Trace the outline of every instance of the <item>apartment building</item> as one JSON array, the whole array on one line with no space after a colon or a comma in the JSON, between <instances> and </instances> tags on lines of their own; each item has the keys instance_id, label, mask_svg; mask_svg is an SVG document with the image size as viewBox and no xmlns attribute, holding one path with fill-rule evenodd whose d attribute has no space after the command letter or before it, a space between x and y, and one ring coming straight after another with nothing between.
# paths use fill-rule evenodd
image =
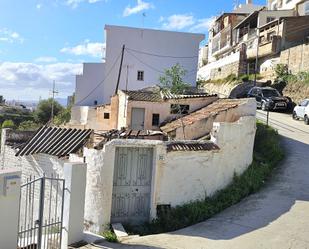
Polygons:
<instances>
[{"instance_id":1,"label":"apartment building","mask_svg":"<svg viewBox=\"0 0 309 249\"><path fill-rule=\"evenodd\" d=\"M307 0L268 0L268 9L273 10L293 10L295 11L297 15L301 16L305 15L309 15L309 1Z\"/></svg>"}]
</instances>

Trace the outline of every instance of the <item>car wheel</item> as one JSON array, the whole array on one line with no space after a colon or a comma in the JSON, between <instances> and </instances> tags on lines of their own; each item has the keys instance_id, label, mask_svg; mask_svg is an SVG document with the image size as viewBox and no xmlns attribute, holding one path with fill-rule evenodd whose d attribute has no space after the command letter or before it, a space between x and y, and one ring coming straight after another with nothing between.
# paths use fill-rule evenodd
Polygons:
<instances>
[{"instance_id":1,"label":"car wheel","mask_svg":"<svg viewBox=\"0 0 309 249\"><path fill-rule=\"evenodd\" d=\"M295 111L293 111L292 118L295 120L297 120L297 115Z\"/></svg>"},{"instance_id":2,"label":"car wheel","mask_svg":"<svg viewBox=\"0 0 309 249\"><path fill-rule=\"evenodd\" d=\"M267 111L266 104L267 103L263 102L262 101L261 108L263 111Z\"/></svg>"},{"instance_id":3,"label":"car wheel","mask_svg":"<svg viewBox=\"0 0 309 249\"><path fill-rule=\"evenodd\" d=\"M306 125L309 125L309 117L306 115L305 114L304 121Z\"/></svg>"}]
</instances>

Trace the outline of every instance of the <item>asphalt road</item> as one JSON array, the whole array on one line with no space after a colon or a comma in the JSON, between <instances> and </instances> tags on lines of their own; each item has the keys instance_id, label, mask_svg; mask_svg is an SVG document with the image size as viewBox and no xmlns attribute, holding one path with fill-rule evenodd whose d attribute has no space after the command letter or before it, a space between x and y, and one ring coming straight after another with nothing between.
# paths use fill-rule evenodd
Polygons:
<instances>
[{"instance_id":1,"label":"asphalt road","mask_svg":"<svg viewBox=\"0 0 309 249\"><path fill-rule=\"evenodd\" d=\"M292 120L290 115L279 113L270 113L269 120L269 124L276 128L282 136L282 143L286 150L286 158L263 189L259 192L245 199L236 205L229 208L213 218L206 221L187 228L170 233L147 236L133 239L126 241L126 244L105 244L100 248L162 248L209 249L302 249L309 248L309 126L307 126L301 121ZM259 119L266 119L265 112L259 110L257 115Z\"/></svg>"}]
</instances>

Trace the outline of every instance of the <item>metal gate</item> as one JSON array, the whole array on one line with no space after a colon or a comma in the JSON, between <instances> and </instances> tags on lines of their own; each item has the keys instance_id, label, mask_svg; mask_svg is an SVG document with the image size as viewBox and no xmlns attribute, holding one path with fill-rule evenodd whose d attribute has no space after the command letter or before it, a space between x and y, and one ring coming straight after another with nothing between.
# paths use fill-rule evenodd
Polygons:
<instances>
[{"instance_id":1,"label":"metal gate","mask_svg":"<svg viewBox=\"0 0 309 249\"><path fill-rule=\"evenodd\" d=\"M142 223L149 220L150 210L150 202L153 158L153 148L142 148L120 147L121 148L116 148L113 185L112 206L112 216L111 218L112 222L117 222L137 224Z\"/></svg>"},{"instance_id":2,"label":"metal gate","mask_svg":"<svg viewBox=\"0 0 309 249\"><path fill-rule=\"evenodd\" d=\"M57 177L48 177L44 176L39 178L31 177L26 180L26 183L21 186L20 209L18 232L18 249L60 249L62 237L63 217L63 209L64 197L65 181Z\"/></svg>"}]
</instances>

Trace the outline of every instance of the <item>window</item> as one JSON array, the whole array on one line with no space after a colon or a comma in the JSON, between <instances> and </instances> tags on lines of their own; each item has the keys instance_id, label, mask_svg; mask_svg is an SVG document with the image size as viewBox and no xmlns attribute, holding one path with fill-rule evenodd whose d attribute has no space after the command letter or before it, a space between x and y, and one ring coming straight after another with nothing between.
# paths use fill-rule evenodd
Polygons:
<instances>
[{"instance_id":1,"label":"window","mask_svg":"<svg viewBox=\"0 0 309 249\"><path fill-rule=\"evenodd\" d=\"M160 115L158 114L152 114L152 126L159 126L160 120Z\"/></svg>"},{"instance_id":2,"label":"window","mask_svg":"<svg viewBox=\"0 0 309 249\"><path fill-rule=\"evenodd\" d=\"M110 119L110 113L104 113L104 119Z\"/></svg>"},{"instance_id":3,"label":"window","mask_svg":"<svg viewBox=\"0 0 309 249\"><path fill-rule=\"evenodd\" d=\"M277 35L276 34L276 33L274 30L273 32L267 33L267 41L272 41L273 36Z\"/></svg>"},{"instance_id":4,"label":"window","mask_svg":"<svg viewBox=\"0 0 309 249\"><path fill-rule=\"evenodd\" d=\"M305 15L309 15L309 1L307 1L306 3L305 1L304 8L304 13Z\"/></svg>"},{"instance_id":5,"label":"window","mask_svg":"<svg viewBox=\"0 0 309 249\"><path fill-rule=\"evenodd\" d=\"M171 104L171 114L188 114L190 106L189 108L189 105L183 105L175 104Z\"/></svg>"},{"instance_id":6,"label":"window","mask_svg":"<svg viewBox=\"0 0 309 249\"><path fill-rule=\"evenodd\" d=\"M300 105L301 106L306 107L308 105L309 101L305 100L301 102Z\"/></svg>"},{"instance_id":7,"label":"window","mask_svg":"<svg viewBox=\"0 0 309 249\"><path fill-rule=\"evenodd\" d=\"M97 105L98 103L98 101L96 99L94 102L94 105Z\"/></svg>"},{"instance_id":8,"label":"window","mask_svg":"<svg viewBox=\"0 0 309 249\"><path fill-rule=\"evenodd\" d=\"M267 22L268 23L274 21L276 19L273 17L267 17L266 23Z\"/></svg>"},{"instance_id":9,"label":"window","mask_svg":"<svg viewBox=\"0 0 309 249\"><path fill-rule=\"evenodd\" d=\"M144 81L144 71L138 71L137 74L137 80L140 81Z\"/></svg>"}]
</instances>

